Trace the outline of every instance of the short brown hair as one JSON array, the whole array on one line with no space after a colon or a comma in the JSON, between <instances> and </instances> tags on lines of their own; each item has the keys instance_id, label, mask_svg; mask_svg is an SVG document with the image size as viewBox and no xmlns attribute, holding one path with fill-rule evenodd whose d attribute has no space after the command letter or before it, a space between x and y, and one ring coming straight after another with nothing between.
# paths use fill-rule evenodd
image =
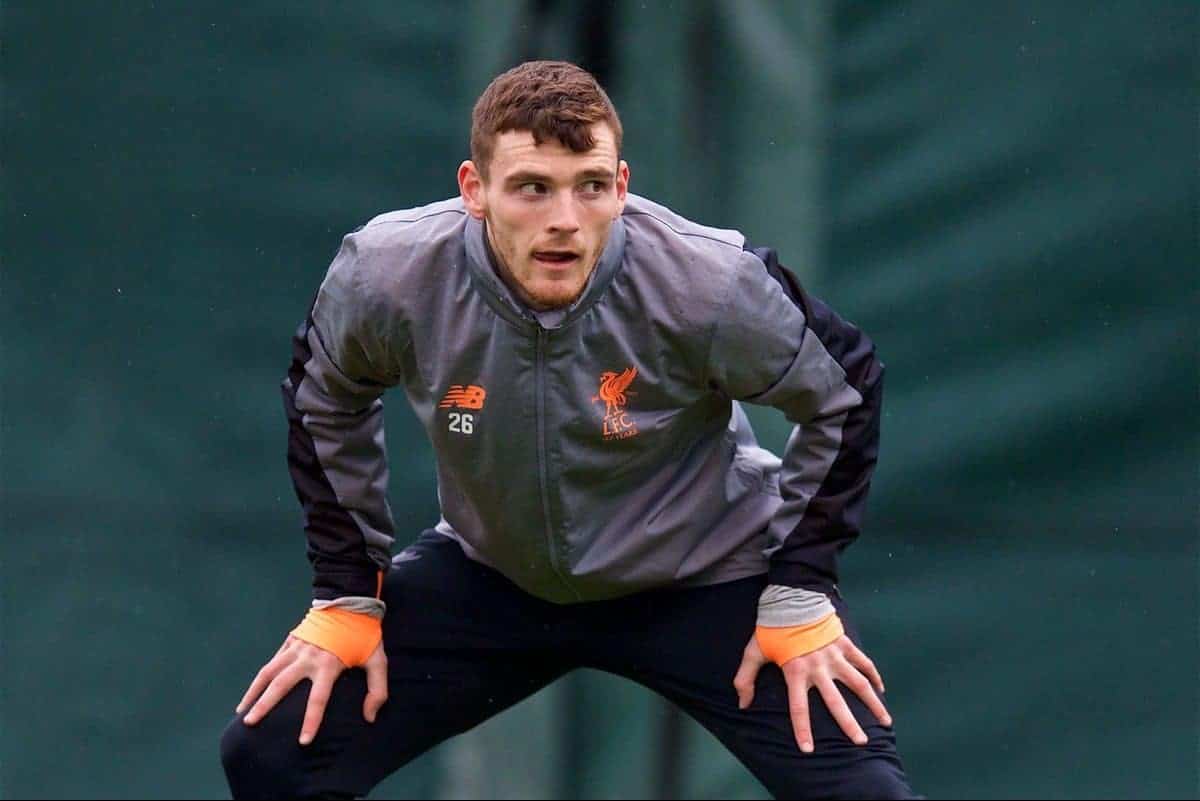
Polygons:
<instances>
[{"instance_id":1,"label":"short brown hair","mask_svg":"<svg viewBox=\"0 0 1200 801\"><path fill-rule=\"evenodd\" d=\"M573 152L586 152L595 145L590 127L598 123L608 123L614 135L616 148L619 155L622 141L622 126L611 100L589 72L569 62L557 61L529 61L521 64L496 77L481 94L473 109L471 136L471 157L484 179L492 156L496 136L506 131L530 131L536 144L555 138Z\"/></svg>"}]
</instances>

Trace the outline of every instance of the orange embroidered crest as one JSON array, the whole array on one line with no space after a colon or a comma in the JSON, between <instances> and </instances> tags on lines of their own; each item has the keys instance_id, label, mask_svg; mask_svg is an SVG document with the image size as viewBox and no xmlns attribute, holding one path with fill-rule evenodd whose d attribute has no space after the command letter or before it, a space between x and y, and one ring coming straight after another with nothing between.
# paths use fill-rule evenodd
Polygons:
<instances>
[{"instance_id":1,"label":"orange embroidered crest","mask_svg":"<svg viewBox=\"0 0 1200 801\"><path fill-rule=\"evenodd\" d=\"M624 409L627 402L627 395L637 394L628 389L630 385L637 375L637 367L629 367L619 374L611 371L604 371L601 376L598 394L591 398L593 403L603 401L605 405L602 427L603 440L622 439L636 436L638 432L636 425L628 416Z\"/></svg>"}]
</instances>

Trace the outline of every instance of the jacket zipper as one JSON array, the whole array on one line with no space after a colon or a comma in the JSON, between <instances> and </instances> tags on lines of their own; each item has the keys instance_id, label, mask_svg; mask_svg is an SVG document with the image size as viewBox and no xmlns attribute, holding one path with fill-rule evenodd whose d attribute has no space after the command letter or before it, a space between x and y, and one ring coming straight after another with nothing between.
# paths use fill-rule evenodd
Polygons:
<instances>
[{"instance_id":1,"label":"jacket zipper","mask_svg":"<svg viewBox=\"0 0 1200 801\"><path fill-rule=\"evenodd\" d=\"M536 324L536 358L535 362L536 420L538 467L547 549L551 568L561 581L569 588L571 587L561 569L550 511L549 494L549 483L547 459L545 409L545 374L546 346L549 334L540 324Z\"/></svg>"}]
</instances>

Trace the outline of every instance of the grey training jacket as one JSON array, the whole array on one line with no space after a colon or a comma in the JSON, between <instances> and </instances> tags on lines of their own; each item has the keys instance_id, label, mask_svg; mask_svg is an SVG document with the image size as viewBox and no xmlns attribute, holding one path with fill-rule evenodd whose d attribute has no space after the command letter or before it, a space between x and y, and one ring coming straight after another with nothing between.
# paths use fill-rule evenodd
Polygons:
<instances>
[{"instance_id":1,"label":"grey training jacket","mask_svg":"<svg viewBox=\"0 0 1200 801\"><path fill-rule=\"evenodd\" d=\"M703 227L643 198L631 195L580 298L564 312L535 314L514 297L493 269L483 224L467 214L459 198L379 216L345 238L294 341L294 359L283 389L289 420L289 466L305 515L316 603L377 597L379 573L388 569L394 534L389 506L381 395L388 387L401 386L434 446L441 516L436 530L459 541L468 556L494 568L531 594L558 604L603 599L656 587L716 583L769 571L769 583L811 594L836 592L836 554L857 536L878 445L882 369L870 340L806 292L769 249L750 249L739 232ZM737 401L771 405L796 424L782 460L760 447Z\"/></svg>"}]
</instances>

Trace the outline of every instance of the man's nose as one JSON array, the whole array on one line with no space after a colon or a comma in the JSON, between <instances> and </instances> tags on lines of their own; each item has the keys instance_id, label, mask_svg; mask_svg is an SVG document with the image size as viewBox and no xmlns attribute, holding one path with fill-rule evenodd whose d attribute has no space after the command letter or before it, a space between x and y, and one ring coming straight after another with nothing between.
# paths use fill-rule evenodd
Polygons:
<instances>
[{"instance_id":1,"label":"man's nose","mask_svg":"<svg viewBox=\"0 0 1200 801\"><path fill-rule=\"evenodd\" d=\"M580 229L578 214L577 201L572 192L563 192L556 194L548 223L549 230L554 232L573 233Z\"/></svg>"}]
</instances>

